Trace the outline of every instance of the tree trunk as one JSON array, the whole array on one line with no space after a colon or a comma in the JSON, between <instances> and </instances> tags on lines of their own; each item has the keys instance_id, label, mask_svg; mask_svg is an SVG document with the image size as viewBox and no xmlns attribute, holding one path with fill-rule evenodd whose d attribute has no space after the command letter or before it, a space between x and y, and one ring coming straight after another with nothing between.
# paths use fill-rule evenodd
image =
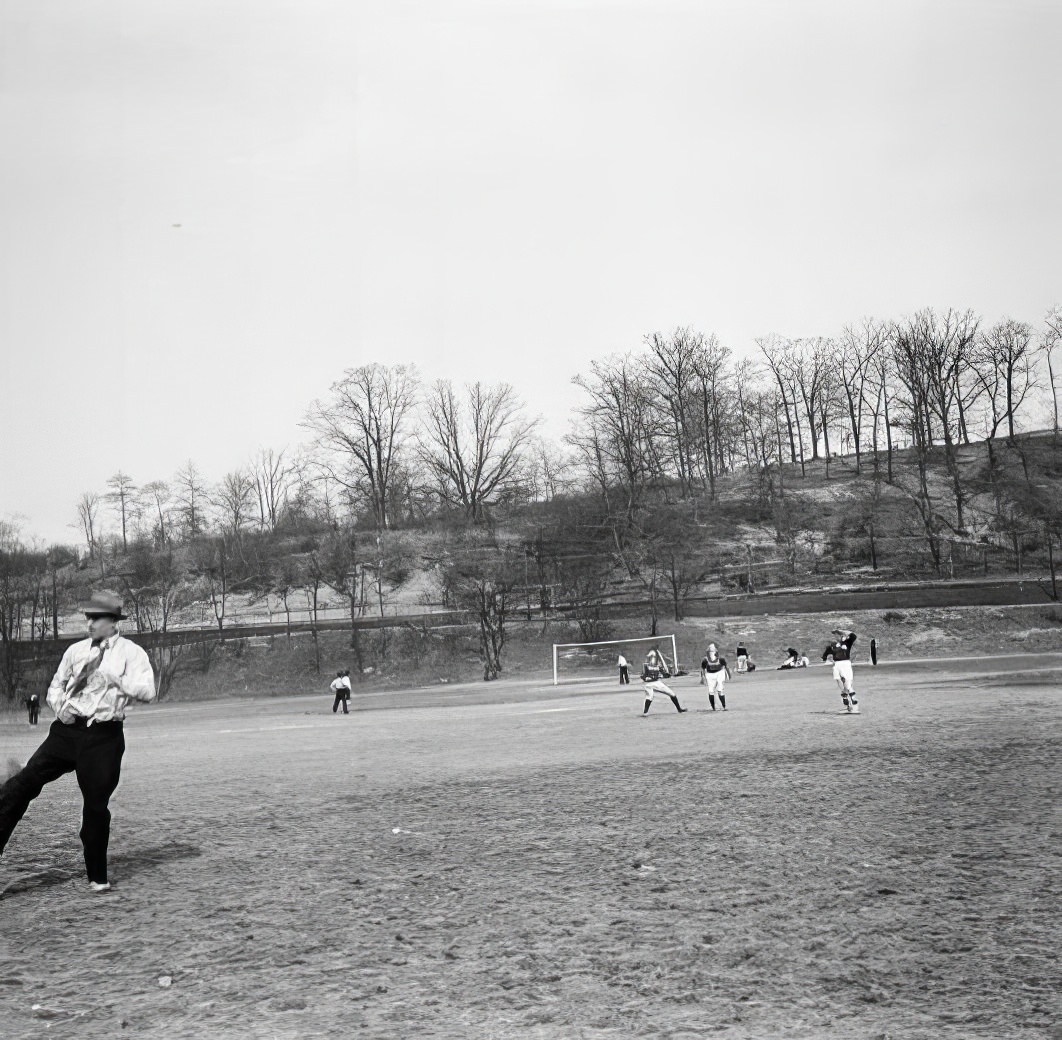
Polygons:
<instances>
[{"instance_id":1,"label":"tree trunk","mask_svg":"<svg viewBox=\"0 0 1062 1040\"><path fill-rule=\"evenodd\" d=\"M1052 532L1045 528L1045 537L1048 553L1049 566L1051 585L1051 595L1053 600L1057 602L1059 598L1056 577L1056 572L1052 539Z\"/></svg>"}]
</instances>

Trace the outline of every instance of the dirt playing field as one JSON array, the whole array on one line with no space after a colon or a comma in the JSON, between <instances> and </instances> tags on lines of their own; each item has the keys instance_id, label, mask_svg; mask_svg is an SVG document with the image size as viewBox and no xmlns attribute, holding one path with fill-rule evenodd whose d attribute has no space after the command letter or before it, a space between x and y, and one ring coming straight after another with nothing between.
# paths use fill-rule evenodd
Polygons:
<instances>
[{"instance_id":1,"label":"dirt playing field","mask_svg":"<svg viewBox=\"0 0 1062 1040\"><path fill-rule=\"evenodd\" d=\"M334 716L323 697L212 702L143 709L128 721L124 780L113 803L112 894L91 896L81 874L76 784L68 777L46 790L16 831L0 872L0 1037L299 1038L622 1040L626 1038L893 1038L1062 1038L1059 965L1062 862L1062 654L930 664L858 665L863 715L844 717L827 668L735 678L727 712L711 714L693 676L674 683L691 712L681 716L659 698L643 720L639 683L622 692L608 683L559 689L518 682L356 698L352 716ZM44 733L8 719L0 730L0 761L29 754Z\"/></svg>"}]
</instances>

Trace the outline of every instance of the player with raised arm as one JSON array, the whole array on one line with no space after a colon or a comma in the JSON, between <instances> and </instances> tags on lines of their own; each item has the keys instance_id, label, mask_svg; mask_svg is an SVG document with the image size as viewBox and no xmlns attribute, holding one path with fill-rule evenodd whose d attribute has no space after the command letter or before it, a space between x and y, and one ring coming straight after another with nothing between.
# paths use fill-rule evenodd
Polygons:
<instances>
[{"instance_id":1,"label":"player with raised arm","mask_svg":"<svg viewBox=\"0 0 1062 1040\"><path fill-rule=\"evenodd\" d=\"M832 658L833 664L833 677L839 686L845 713L856 714L860 712L853 683L852 649L857 637L854 632L838 629L834 629L831 634L836 638L827 646L822 656L824 662Z\"/></svg>"},{"instance_id":2,"label":"player with raised arm","mask_svg":"<svg viewBox=\"0 0 1062 1040\"><path fill-rule=\"evenodd\" d=\"M642 680L645 684L645 698L643 712L641 718L647 716L655 694L659 693L669 696L678 713L685 713L688 709L682 708L676 695L662 680L671 675L664 657L655 649L651 649L646 656L642 673Z\"/></svg>"},{"instance_id":3,"label":"player with raised arm","mask_svg":"<svg viewBox=\"0 0 1062 1040\"><path fill-rule=\"evenodd\" d=\"M708 698L712 712L716 710L715 695L718 694L721 707L723 711L727 710L725 695L724 691L725 681L732 677L725 658L720 657L715 643L710 643L705 655L701 662L701 683L708 687Z\"/></svg>"}]
</instances>

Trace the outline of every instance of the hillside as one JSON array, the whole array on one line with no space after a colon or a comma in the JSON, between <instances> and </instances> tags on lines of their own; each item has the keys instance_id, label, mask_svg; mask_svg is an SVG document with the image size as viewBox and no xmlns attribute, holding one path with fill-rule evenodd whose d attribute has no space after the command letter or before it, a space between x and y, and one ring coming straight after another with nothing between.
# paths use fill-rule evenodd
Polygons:
<instances>
[{"instance_id":1,"label":"hillside","mask_svg":"<svg viewBox=\"0 0 1062 1040\"><path fill-rule=\"evenodd\" d=\"M421 615L388 634L355 634L352 665L401 682L468 678L468 665L502 670L500 628L530 614L547 630L568 627L565 640L606 638L617 632L661 630L689 616L783 610L836 611L847 601L833 596L816 601L814 591L916 581L1021 577L1021 595L980 597L980 603L1033 602L1058 596L1053 576L1062 510L1062 454L1052 435L963 446L951 468L940 450L921 460L910 450L893 451L890 481L887 461L844 457L720 476L715 495L681 495L668 483L632 494L561 493L547 500L511 504L481 524L438 515L382 532L313 520L271 531L220 532L160 545L141 543L75 562L59 554L21 550L2 554L0 601L6 639L0 649L0 699L17 700L22 690L45 679L58 650L50 637L76 635L84 629L76 606L95 588L116 587L127 599L127 630L159 637L192 627L213 631L224 647L155 645L151 652L166 693L172 681L198 688L189 676L212 669L211 658L232 659L225 685L259 691L317 681L317 665L284 667L275 676L241 672L245 641L230 636L239 625L273 623L272 649L292 625L346 628L353 621ZM445 609L480 624L477 631L433 630L430 615ZM911 604L964 602L964 589L944 587L929 598L913 593ZM320 629L317 647L352 645L351 634ZM719 597L769 592L776 598L739 604ZM909 605L901 588L887 600L895 610ZM956 478L959 482L964 526L957 522ZM290 637L296 659L307 636ZM800 598L778 597L787 590L804 590Z\"/></svg>"}]
</instances>

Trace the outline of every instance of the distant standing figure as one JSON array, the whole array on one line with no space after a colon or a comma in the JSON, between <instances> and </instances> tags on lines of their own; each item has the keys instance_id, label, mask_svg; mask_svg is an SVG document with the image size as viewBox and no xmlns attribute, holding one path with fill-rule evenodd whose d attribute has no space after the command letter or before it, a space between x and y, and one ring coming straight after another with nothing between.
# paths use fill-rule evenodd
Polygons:
<instances>
[{"instance_id":1,"label":"distant standing figure","mask_svg":"<svg viewBox=\"0 0 1062 1040\"><path fill-rule=\"evenodd\" d=\"M347 704L350 692L349 680L345 681L344 672L341 670L336 672L336 677L330 685L330 689L334 692L334 700L332 708L333 713L337 713L341 704L344 714L349 714Z\"/></svg>"},{"instance_id":2,"label":"distant standing figure","mask_svg":"<svg viewBox=\"0 0 1062 1040\"><path fill-rule=\"evenodd\" d=\"M701 660L701 682L708 687L708 695L711 711L716 711L715 697L718 693L721 709L727 711L724 689L726 679L731 677L726 659L719 655L715 643L708 645L705 657Z\"/></svg>"},{"instance_id":3,"label":"distant standing figure","mask_svg":"<svg viewBox=\"0 0 1062 1040\"><path fill-rule=\"evenodd\" d=\"M26 704L28 711L28 718L29 724L34 726L38 725L40 706L39 694L33 693L26 699Z\"/></svg>"},{"instance_id":4,"label":"distant standing figure","mask_svg":"<svg viewBox=\"0 0 1062 1040\"><path fill-rule=\"evenodd\" d=\"M833 661L833 677L839 686L845 711L854 714L860 712L853 683L852 649L857 637L854 632L836 629L831 632L836 639L827 646L822 656L824 662L831 657Z\"/></svg>"},{"instance_id":5,"label":"distant standing figure","mask_svg":"<svg viewBox=\"0 0 1062 1040\"><path fill-rule=\"evenodd\" d=\"M747 670L748 656L748 651L746 647L743 643L739 643L736 649L736 669L737 673L745 673Z\"/></svg>"},{"instance_id":6,"label":"distant standing figure","mask_svg":"<svg viewBox=\"0 0 1062 1040\"><path fill-rule=\"evenodd\" d=\"M628 663L625 657L621 653L618 658L619 676L619 681L621 685L630 683L628 667Z\"/></svg>"}]
</instances>

